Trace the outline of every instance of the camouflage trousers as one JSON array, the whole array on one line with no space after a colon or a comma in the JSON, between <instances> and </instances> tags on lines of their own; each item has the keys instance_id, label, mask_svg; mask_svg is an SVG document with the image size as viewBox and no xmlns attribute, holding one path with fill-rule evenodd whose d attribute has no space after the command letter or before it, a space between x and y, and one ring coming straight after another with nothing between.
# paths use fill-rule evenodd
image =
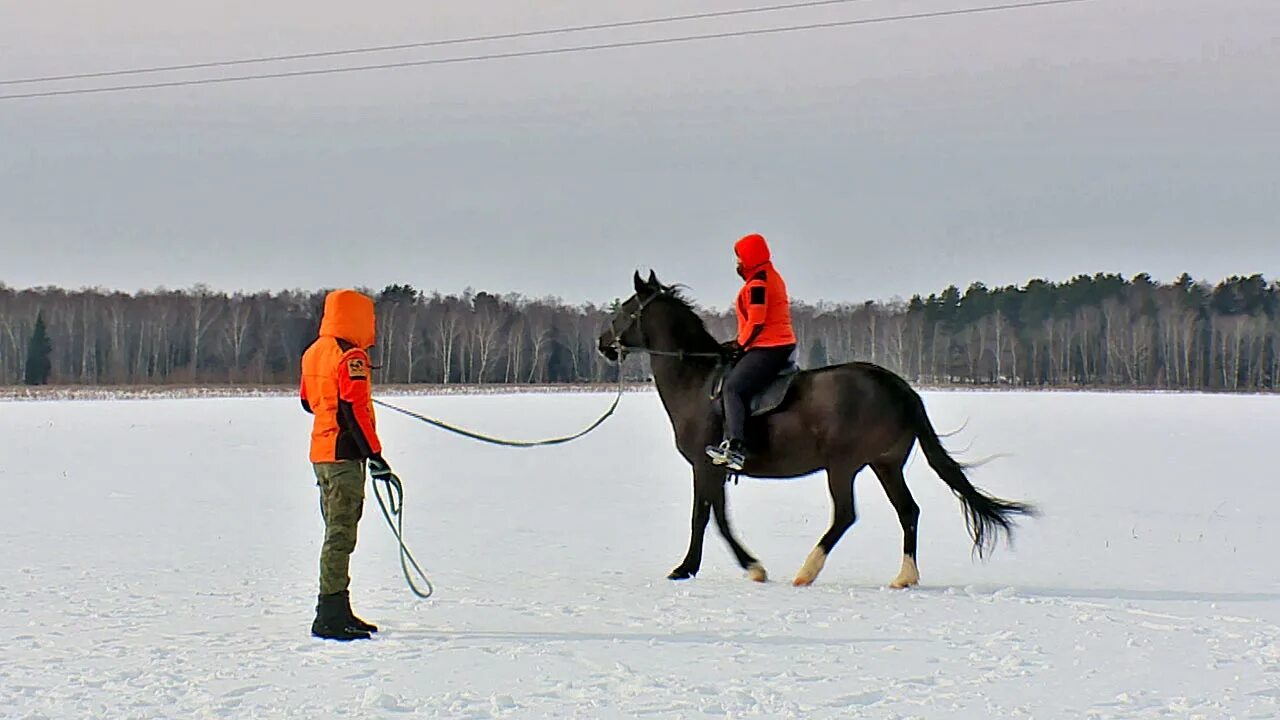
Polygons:
<instances>
[{"instance_id":1,"label":"camouflage trousers","mask_svg":"<svg viewBox=\"0 0 1280 720\"><path fill-rule=\"evenodd\" d=\"M319 592L323 595L338 593L347 590L350 582L349 571L350 556L356 545L358 524L363 514L365 467L362 461L341 461L332 463L315 463L314 469L320 491L321 512L325 523L325 536L320 557Z\"/></svg>"}]
</instances>

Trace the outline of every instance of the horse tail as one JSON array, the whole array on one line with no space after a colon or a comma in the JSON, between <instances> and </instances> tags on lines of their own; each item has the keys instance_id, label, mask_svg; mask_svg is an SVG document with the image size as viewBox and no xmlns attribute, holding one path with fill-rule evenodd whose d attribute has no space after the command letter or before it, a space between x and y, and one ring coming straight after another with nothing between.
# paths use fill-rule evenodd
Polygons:
<instances>
[{"instance_id":1,"label":"horse tail","mask_svg":"<svg viewBox=\"0 0 1280 720\"><path fill-rule=\"evenodd\" d=\"M908 402L908 419L929 465L961 501L968 532L974 543L974 550L980 558L993 551L1002 534L1010 542L1016 516L1034 516L1037 512L1032 505L1006 500L990 495L975 487L967 477L965 465L957 461L947 452L929 418L919 393L900 377L891 373L900 392Z\"/></svg>"}]
</instances>

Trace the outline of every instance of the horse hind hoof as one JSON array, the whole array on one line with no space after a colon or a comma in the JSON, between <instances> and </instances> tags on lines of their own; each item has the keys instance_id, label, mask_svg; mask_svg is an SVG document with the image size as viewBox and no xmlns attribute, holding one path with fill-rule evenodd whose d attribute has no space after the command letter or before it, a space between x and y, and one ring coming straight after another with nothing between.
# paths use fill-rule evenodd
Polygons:
<instances>
[{"instance_id":1,"label":"horse hind hoof","mask_svg":"<svg viewBox=\"0 0 1280 720\"><path fill-rule=\"evenodd\" d=\"M678 568L670 573L667 577L668 579L673 581L686 580L693 578L697 573Z\"/></svg>"},{"instance_id":2,"label":"horse hind hoof","mask_svg":"<svg viewBox=\"0 0 1280 720\"><path fill-rule=\"evenodd\" d=\"M765 583L768 579L767 573L764 567L759 563L751 563L747 569L747 576L751 581L759 583Z\"/></svg>"},{"instance_id":3,"label":"horse hind hoof","mask_svg":"<svg viewBox=\"0 0 1280 720\"><path fill-rule=\"evenodd\" d=\"M908 555L904 555L901 569L899 574L890 584L891 589L903 589L918 585L920 580L918 568L913 557Z\"/></svg>"},{"instance_id":4,"label":"horse hind hoof","mask_svg":"<svg viewBox=\"0 0 1280 720\"><path fill-rule=\"evenodd\" d=\"M814 583L824 566L827 558L826 552L820 546L814 548L797 574L793 582L793 586L798 587L808 587Z\"/></svg>"}]
</instances>

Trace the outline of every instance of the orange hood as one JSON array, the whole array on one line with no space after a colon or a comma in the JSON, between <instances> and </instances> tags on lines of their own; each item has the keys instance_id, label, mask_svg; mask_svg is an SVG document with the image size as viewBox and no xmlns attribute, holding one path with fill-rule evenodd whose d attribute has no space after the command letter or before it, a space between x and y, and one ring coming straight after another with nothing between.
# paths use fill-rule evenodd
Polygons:
<instances>
[{"instance_id":1,"label":"orange hood","mask_svg":"<svg viewBox=\"0 0 1280 720\"><path fill-rule=\"evenodd\" d=\"M326 297L324 313L319 332L321 337L332 337L348 341L365 350L375 344L376 324L375 304L371 298L355 290L345 289L330 292Z\"/></svg>"},{"instance_id":2,"label":"orange hood","mask_svg":"<svg viewBox=\"0 0 1280 720\"><path fill-rule=\"evenodd\" d=\"M771 253L764 237L758 234L750 234L740 239L735 245L734 250L744 274L748 274L758 269L771 261Z\"/></svg>"}]
</instances>

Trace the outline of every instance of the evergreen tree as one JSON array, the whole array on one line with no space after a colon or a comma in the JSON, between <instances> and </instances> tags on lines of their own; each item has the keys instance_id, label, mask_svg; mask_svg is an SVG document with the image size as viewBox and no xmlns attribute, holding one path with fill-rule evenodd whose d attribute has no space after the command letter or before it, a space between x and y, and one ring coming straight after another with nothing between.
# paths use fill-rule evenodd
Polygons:
<instances>
[{"instance_id":1,"label":"evergreen tree","mask_svg":"<svg viewBox=\"0 0 1280 720\"><path fill-rule=\"evenodd\" d=\"M811 344L808 359L807 367L811 369L825 367L829 362L827 349L823 340L820 337Z\"/></svg>"},{"instance_id":2,"label":"evergreen tree","mask_svg":"<svg viewBox=\"0 0 1280 720\"><path fill-rule=\"evenodd\" d=\"M412 304L420 297L419 293L412 285L406 284L391 284L384 288L377 298L378 303L403 304Z\"/></svg>"},{"instance_id":3,"label":"evergreen tree","mask_svg":"<svg viewBox=\"0 0 1280 720\"><path fill-rule=\"evenodd\" d=\"M44 385L48 383L52 368L51 358L52 352L52 346L42 314L38 314L29 345L24 380L25 385Z\"/></svg>"}]
</instances>

